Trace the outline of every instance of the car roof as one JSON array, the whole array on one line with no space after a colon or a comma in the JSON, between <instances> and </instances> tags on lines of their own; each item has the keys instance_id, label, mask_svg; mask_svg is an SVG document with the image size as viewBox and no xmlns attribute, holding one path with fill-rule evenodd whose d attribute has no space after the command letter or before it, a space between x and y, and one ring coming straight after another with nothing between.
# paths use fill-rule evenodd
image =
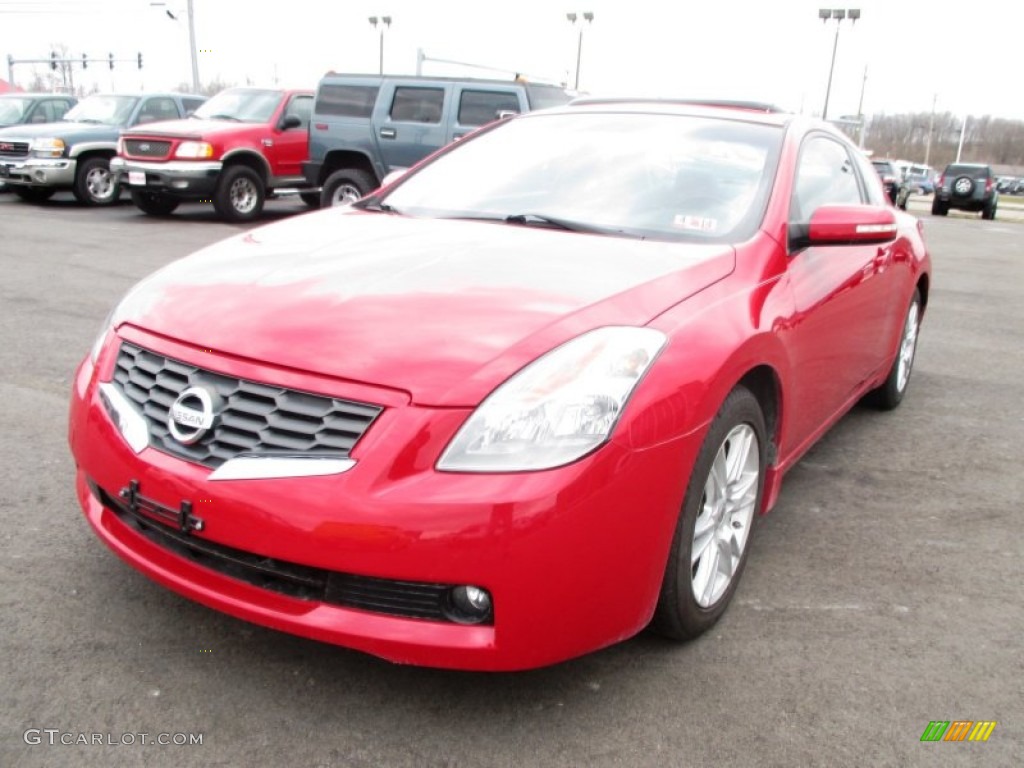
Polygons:
<instances>
[{"instance_id":1,"label":"car roof","mask_svg":"<svg viewBox=\"0 0 1024 768\"><path fill-rule=\"evenodd\" d=\"M601 112L663 114L668 115L711 117L785 127L799 120L801 116L781 111L777 107L759 102L708 100L642 98L597 98L585 97L574 100L568 104L555 110L565 112ZM831 127L826 123L815 119L814 123L824 127Z\"/></svg>"},{"instance_id":2,"label":"car roof","mask_svg":"<svg viewBox=\"0 0 1024 768\"><path fill-rule=\"evenodd\" d=\"M62 93L34 92L7 92L0 95L0 99L7 98L29 98L33 99L52 98L77 99L74 95Z\"/></svg>"}]
</instances>

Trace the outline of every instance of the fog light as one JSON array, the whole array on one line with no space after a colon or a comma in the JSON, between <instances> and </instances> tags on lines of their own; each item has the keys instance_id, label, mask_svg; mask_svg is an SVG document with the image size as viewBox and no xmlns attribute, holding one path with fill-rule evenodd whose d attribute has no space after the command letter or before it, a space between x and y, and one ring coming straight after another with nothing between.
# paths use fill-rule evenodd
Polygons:
<instances>
[{"instance_id":1,"label":"fog light","mask_svg":"<svg viewBox=\"0 0 1024 768\"><path fill-rule=\"evenodd\" d=\"M37 169L34 173L34 177L35 181L40 182L45 182L46 178L45 172Z\"/></svg>"},{"instance_id":2,"label":"fog light","mask_svg":"<svg viewBox=\"0 0 1024 768\"><path fill-rule=\"evenodd\" d=\"M492 602L490 594L484 589L473 586L459 586L450 590L448 604L446 612L451 620L465 624L479 624L488 621L492 615Z\"/></svg>"}]
</instances>

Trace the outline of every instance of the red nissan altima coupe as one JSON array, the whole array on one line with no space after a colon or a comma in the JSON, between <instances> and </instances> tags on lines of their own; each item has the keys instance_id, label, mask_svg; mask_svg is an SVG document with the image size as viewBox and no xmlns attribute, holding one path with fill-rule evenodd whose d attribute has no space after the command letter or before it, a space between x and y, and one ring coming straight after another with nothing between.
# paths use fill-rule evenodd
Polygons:
<instances>
[{"instance_id":1,"label":"red nissan altima coupe","mask_svg":"<svg viewBox=\"0 0 1024 768\"><path fill-rule=\"evenodd\" d=\"M824 123L797 116L719 106L595 100L503 121L464 139L357 204L305 215L230 238L172 264L139 283L118 305L76 375L69 422L78 496L90 525L117 556L170 589L235 617L405 663L480 670L522 669L555 663L623 640L648 627L675 639L695 638L718 620L736 591L750 549L752 522L776 503L783 474L862 397L891 410L906 394L930 283L930 262L918 222L889 205L872 165L847 139Z\"/></svg>"}]
</instances>

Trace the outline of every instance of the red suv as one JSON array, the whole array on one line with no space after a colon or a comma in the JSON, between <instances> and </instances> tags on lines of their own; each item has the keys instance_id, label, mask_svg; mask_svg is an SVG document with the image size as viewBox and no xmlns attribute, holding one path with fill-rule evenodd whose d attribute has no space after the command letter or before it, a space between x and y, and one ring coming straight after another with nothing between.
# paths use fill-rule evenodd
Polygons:
<instances>
[{"instance_id":1,"label":"red suv","mask_svg":"<svg viewBox=\"0 0 1024 768\"><path fill-rule=\"evenodd\" d=\"M246 221L259 217L266 199L285 188L307 189L300 165L307 159L309 122L313 100L312 91L246 88L232 88L217 94L186 119L123 131L111 168L130 189L133 203L149 215L168 215L183 201L210 201L225 220ZM299 192L310 206L319 205L319 195L314 192Z\"/></svg>"}]
</instances>

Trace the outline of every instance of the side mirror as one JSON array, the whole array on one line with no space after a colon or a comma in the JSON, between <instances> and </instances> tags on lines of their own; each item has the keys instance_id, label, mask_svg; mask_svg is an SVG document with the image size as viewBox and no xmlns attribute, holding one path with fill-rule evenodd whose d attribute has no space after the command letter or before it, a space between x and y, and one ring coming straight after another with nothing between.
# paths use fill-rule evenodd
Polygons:
<instances>
[{"instance_id":1,"label":"side mirror","mask_svg":"<svg viewBox=\"0 0 1024 768\"><path fill-rule=\"evenodd\" d=\"M282 120L280 124L280 130L288 130L292 128L300 127L302 123L301 119L297 116L293 115L287 115Z\"/></svg>"},{"instance_id":2,"label":"side mirror","mask_svg":"<svg viewBox=\"0 0 1024 768\"><path fill-rule=\"evenodd\" d=\"M894 241L898 231L895 211L888 207L864 205L825 205L815 210L808 223L791 223L789 238L791 251L817 245L822 246L879 244Z\"/></svg>"}]
</instances>

